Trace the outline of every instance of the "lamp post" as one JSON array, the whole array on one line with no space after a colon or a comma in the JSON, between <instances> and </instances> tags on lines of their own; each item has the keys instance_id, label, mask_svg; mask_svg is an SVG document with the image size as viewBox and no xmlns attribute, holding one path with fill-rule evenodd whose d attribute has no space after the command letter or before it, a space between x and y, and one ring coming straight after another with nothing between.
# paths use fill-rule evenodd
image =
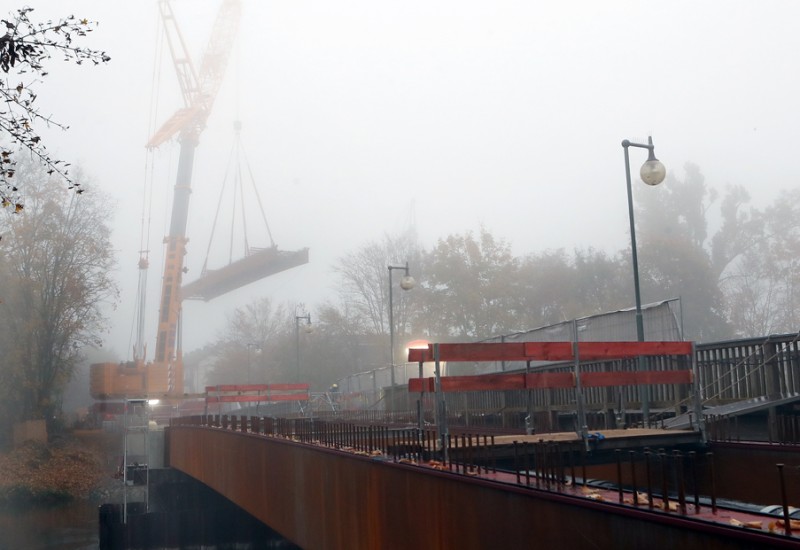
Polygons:
<instances>
[{"instance_id":1,"label":"lamp post","mask_svg":"<svg viewBox=\"0 0 800 550\"><path fill-rule=\"evenodd\" d=\"M305 320L306 322L303 329L306 334L313 332L313 326L311 323L311 317L309 313L305 315L295 315L295 322L296 366L297 376L299 376L300 368L300 349L299 342L300 324L300 320Z\"/></svg>"},{"instance_id":2,"label":"lamp post","mask_svg":"<svg viewBox=\"0 0 800 550\"><path fill-rule=\"evenodd\" d=\"M631 244L636 313L637 342L644 342L644 330L641 303L638 263L631 181L629 154L629 147L648 149L648 159L642 166L640 170L640 177L645 184L655 186L661 183L666 175L666 170L663 164L655 157L652 137L648 137L648 144L633 143L626 139L621 142L624 152ZM647 387L642 387L641 397L643 421L649 426L649 399ZM643 358L639 357L639 371L644 369Z\"/></svg>"},{"instance_id":3,"label":"lamp post","mask_svg":"<svg viewBox=\"0 0 800 550\"><path fill-rule=\"evenodd\" d=\"M259 349L256 343L246 342L247 354L247 384L251 384L251 374L252 352L255 349Z\"/></svg>"},{"instance_id":4,"label":"lamp post","mask_svg":"<svg viewBox=\"0 0 800 550\"><path fill-rule=\"evenodd\" d=\"M396 266L388 265L389 277L389 312L388 316L389 320L390 348L390 382L392 391L392 395L389 404L389 411L393 413L393 395L395 383L394 339L393 306L393 295L392 272L397 269L404 271L404 275L401 279L399 287L405 291L411 290L415 285L415 279L409 275L409 270L408 261L404 266Z\"/></svg>"}]
</instances>

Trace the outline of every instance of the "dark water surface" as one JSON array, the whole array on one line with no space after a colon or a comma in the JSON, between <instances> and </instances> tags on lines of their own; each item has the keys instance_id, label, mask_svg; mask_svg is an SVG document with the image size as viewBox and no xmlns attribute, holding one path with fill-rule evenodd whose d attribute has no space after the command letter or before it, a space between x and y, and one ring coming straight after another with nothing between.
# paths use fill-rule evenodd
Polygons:
<instances>
[{"instance_id":1,"label":"dark water surface","mask_svg":"<svg viewBox=\"0 0 800 550\"><path fill-rule=\"evenodd\" d=\"M80 501L76 501L57 506L33 507L22 509L12 509L0 508L0 550L30 550L57 549L62 550L98 549L98 509L96 504Z\"/></svg>"}]
</instances>

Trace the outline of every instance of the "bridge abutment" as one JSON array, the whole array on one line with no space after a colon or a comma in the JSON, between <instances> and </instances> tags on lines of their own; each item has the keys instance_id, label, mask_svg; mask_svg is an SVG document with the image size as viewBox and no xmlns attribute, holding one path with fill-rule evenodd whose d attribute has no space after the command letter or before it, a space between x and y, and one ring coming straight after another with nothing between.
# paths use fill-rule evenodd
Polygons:
<instances>
[{"instance_id":1,"label":"bridge abutment","mask_svg":"<svg viewBox=\"0 0 800 550\"><path fill-rule=\"evenodd\" d=\"M214 548L280 548L291 549L296 547L268 527L221 495L195 479L175 469L152 469L149 473L149 498L147 510L143 502L128 502L127 515L123 520L123 505L118 503L102 505L99 510L100 549L115 549Z\"/></svg>"}]
</instances>

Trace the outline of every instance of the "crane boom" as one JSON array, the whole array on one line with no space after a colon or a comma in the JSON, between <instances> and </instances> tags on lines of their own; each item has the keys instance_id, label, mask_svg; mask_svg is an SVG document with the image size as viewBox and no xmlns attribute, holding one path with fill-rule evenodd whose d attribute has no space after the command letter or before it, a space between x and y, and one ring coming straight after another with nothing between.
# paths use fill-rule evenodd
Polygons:
<instances>
[{"instance_id":1,"label":"crane boom","mask_svg":"<svg viewBox=\"0 0 800 550\"><path fill-rule=\"evenodd\" d=\"M159 0L159 9L164 27L164 31L183 97L185 107L191 107L194 103L193 99L199 88L197 75L182 34L178 25L169 0Z\"/></svg>"},{"instance_id":2,"label":"crane boom","mask_svg":"<svg viewBox=\"0 0 800 550\"><path fill-rule=\"evenodd\" d=\"M241 15L241 0L224 0L217 14L212 34L200 64L200 74L196 72L188 52L181 32L168 0L160 0L159 6L171 55L180 86L185 106L177 110L150 139L146 146L153 149L180 133L181 142L189 133L195 133L195 142L204 127L223 79L237 31Z\"/></svg>"}]
</instances>

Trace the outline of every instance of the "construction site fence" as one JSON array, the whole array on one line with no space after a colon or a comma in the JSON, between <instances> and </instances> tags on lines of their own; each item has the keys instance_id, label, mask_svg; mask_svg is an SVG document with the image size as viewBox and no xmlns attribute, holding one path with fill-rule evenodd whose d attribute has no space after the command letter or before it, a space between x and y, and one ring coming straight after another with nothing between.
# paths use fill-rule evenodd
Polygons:
<instances>
[{"instance_id":1,"label":"construction site fence","mask_svg":"<svg viewBox=\"0 0 800 550\"><path fill-rule=\"evenodd\" d=\"M443 394L449 421L462 426L483 426L501 429L518 429L532 423L544 429L571 428L576 419L577 399L582 396L588 427L605 428L641 423L642 395L647 397L651 414L649 421L655 423L690 410L695 390L704 405L712 406L768 396L800 393L800 350L797 333L696 345L696 366L690 356L663 356L643 358L645 369L655 371L696 370L694 385L674 384L635 385L584 388L579 392L574 388L543 388L520 390L455 392ZM395 386L391 387L391 371L388 367L354 375L338 381L338 391L319 401L328 407L316 407L319 411L334 415L383 414L390 422L416 422L418 406L422 408L424 421L434 423L434 394L408 392L408 382L421 374L418 363L395 366ZM637 358L608 361L580 362L580 373L633 372L642 368ZM576 367L570 362L534 367L531 372L572 373ZM434 364L425 362L422 375L427 378L433 376ZM506 373L526 372L517 368Z\"/></svg>"}]
</instances>

